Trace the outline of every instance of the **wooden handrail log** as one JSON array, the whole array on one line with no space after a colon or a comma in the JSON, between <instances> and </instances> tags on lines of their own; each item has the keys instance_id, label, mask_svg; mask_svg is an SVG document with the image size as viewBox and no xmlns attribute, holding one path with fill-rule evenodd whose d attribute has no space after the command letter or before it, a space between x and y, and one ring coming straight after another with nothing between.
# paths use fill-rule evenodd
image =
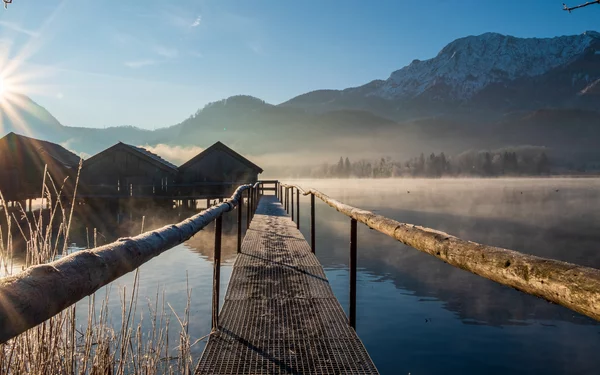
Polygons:
<instances>
[{"instance_id":1,"label":"wooden handrail log","mask_svg":"<svg viewBox=\"0 0 600 375\"><path fill-rule=\"evenodd\" d=\"M179 223L170 225L130 238L122 238L110 244L93 249L76 252L50 263L31 267L16 275L0 278L0 344L10 339L46 320L123 275L132 271L156 256L177 245L183 243L224 213L233 210L238 204L243 191L249 189L253 185L241 185L229 199Z\"/></svg>"},{"instance_id":2,"label":"wooden handrail log","mask_svg":"<svg viewBox=\"0 0 600 375\"><path fill-rule=\"evenodd\" d=\"M305 196L310 194L310 192L307 192L300 187L300 186L292 184L287 184L281 183L281 186L285 188L295 188L299 190L301 194L305 195Z\"/></svg>"},{"instance_id":3,"label":"wooden handrail log","mask_svg":"<svg viewBox=\"0 0 600 375\"><path fill-rule=\"evenodd\" d=\"M464 240L443 232L428 228L400 222L340 202L315 189L304 190L299 188L304 195L314 195L333 208L351 218L355 219L371 228L389 236L404 244L431 255L449 264L528 294L534 295L600 321L600 270L560 261L525 254L515 251L481 244ZM281 186L300 188L294 185L285 185Z\"/></svg>"}]
</instances>

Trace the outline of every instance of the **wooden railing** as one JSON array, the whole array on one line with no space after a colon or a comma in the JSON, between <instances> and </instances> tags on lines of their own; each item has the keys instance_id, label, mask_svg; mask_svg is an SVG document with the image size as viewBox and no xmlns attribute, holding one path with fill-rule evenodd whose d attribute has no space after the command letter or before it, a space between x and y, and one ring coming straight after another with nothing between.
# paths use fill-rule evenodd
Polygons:
<instances>
[{"instance_id":1,"label":"wooden railing","mask_svg":"<svg viewBox=\"0 0 600 375\"><path fill-rule=\"evenodd\" d=\"M311 245L314 253L315 249L315 197L350 218L350 303L349 322L355 328L356 310L356 283L357 223L359 222L404 244L433 256L451 265L502 284L566 307L596 320L600 320L600 270L551 259L538 257L514 251L467 241L437 230L396 221L374 213L344 204L315 189L304 190L300 186L281 183L279 187L278 195L284 207L294 220L294 190L296 194L296 221L299 228L299 202L300 193L305 196L310 195L311 216L310 221Z\"/></svg>"},{"instance_id":2,"label":"wooden railing","mask_svg":"<svg viewBox=\"0 0 600 375\"><path fill-rule=\"evenodd\" d=\"M213 327L217 326L218 313L221 249L222 215L238 207L237 220L238 232L237 251L241 250L241 235L243 196L245 191L248 204L247 217L249 223L258 205L260 181L253 185L241 185L231 197L177 224L170 225L130 238L122 238L110 244L93 249L78 251L51 263L33 266L18 274L0 279L0 343L4 343L8 340L52 317L87 296L167 250L187 240L215 220L214 288L213 289Z\"/></svg>"}]
</instances>

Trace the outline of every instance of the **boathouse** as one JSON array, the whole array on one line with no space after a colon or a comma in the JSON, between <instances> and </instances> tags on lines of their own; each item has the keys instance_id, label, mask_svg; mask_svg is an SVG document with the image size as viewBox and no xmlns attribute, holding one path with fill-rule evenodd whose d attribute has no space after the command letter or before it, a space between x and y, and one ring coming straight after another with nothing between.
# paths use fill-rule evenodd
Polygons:
<instances>
[{"instance_id":1,"label":"boathouse","mask_svg":"<svg viewBox=\"0 0 600 375\"><path fill-rule=\"evenodd\" d=\"M178 181L180 196L187 198L195 198L225 196L229 196L238 185L246 183L254 183L258 180L258 176L264 170L243 156L233 150L221 142L217 142L206 149L179 167Z\"/></svg>"},{"instance_id":2,"label":"boathouse","mask_svg":"<svg viewBox=\"0 0 600 375\"><path fill-rule=\"evenodd\" d=\"M153 198L168 197L174 195L174 184L178 171L176 166L147 150L143 148L119 142L115 145L91 157L84 162L81 173L81 196L100 198Z\"/></svg>"},{"instance_id":3,"label":"boathouse","mask_svg":"<svg viewBox=\"0 0 600 375\"><path fill-rule=\"evenodd\" d=\"M0 139L0 189L6 201L22 201L41 197L42 187L44 176L44 170L46 165L49 174L58 190L64 181L63 195L68 196L72 194L79 163L80 157L57 144L28 137L12 132ZM50 188L50 192L54 193L54 189Z\"/></svg>"}]
</instances>

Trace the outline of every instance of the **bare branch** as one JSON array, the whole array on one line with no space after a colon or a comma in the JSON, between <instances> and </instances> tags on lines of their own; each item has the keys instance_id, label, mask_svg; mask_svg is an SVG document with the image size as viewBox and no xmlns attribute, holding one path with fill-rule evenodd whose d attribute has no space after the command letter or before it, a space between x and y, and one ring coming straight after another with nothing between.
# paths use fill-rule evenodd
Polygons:
<instances>
[{"instance_id":1,"label":"bare branch","mask_svg":"<svg viewBox=\"0 0 600 375\"><path fill-rule=\"evenodd\" d=\"M593 1L589 1L584 4L579 5L571 7L568 7L564 2L563 5L563 10L568 11L570 14L571 12L571 11L576 9L586 7L590 5L596 4L600 4L600 0L595 0Z\"/></svg>"}]
</instances>

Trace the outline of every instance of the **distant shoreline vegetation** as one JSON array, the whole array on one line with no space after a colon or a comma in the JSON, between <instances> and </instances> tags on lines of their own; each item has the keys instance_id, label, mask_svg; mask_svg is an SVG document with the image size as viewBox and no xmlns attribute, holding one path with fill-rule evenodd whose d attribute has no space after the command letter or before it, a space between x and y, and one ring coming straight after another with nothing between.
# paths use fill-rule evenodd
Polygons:
<instances>
[{"instance_id":1,"label":"distant shoreline vegetation","mask_svg":"<svg viewBox=\"0 0 600 375\"><path fill-rule=\"evenodd\" d=\"M389 157L382 157L377 160L361 159L357 161L351 161L349 157L340 157L339 161L333 164L325 163L317 167L307 168L300 168L297 172L297 176L319 178L380 178L403 177L431 178L452 177L536 177L565 176L576 177L595 176L600 175L600 170L596 168L590 168L583 165L575 165L566 161L548 156L548 151L545 147L524 146L516 148L478 151L470 150L451 157L446 155L442 152L428 154L422 153L418 156L404 161L397 161Z\"/></svg>"}]
</instances>

